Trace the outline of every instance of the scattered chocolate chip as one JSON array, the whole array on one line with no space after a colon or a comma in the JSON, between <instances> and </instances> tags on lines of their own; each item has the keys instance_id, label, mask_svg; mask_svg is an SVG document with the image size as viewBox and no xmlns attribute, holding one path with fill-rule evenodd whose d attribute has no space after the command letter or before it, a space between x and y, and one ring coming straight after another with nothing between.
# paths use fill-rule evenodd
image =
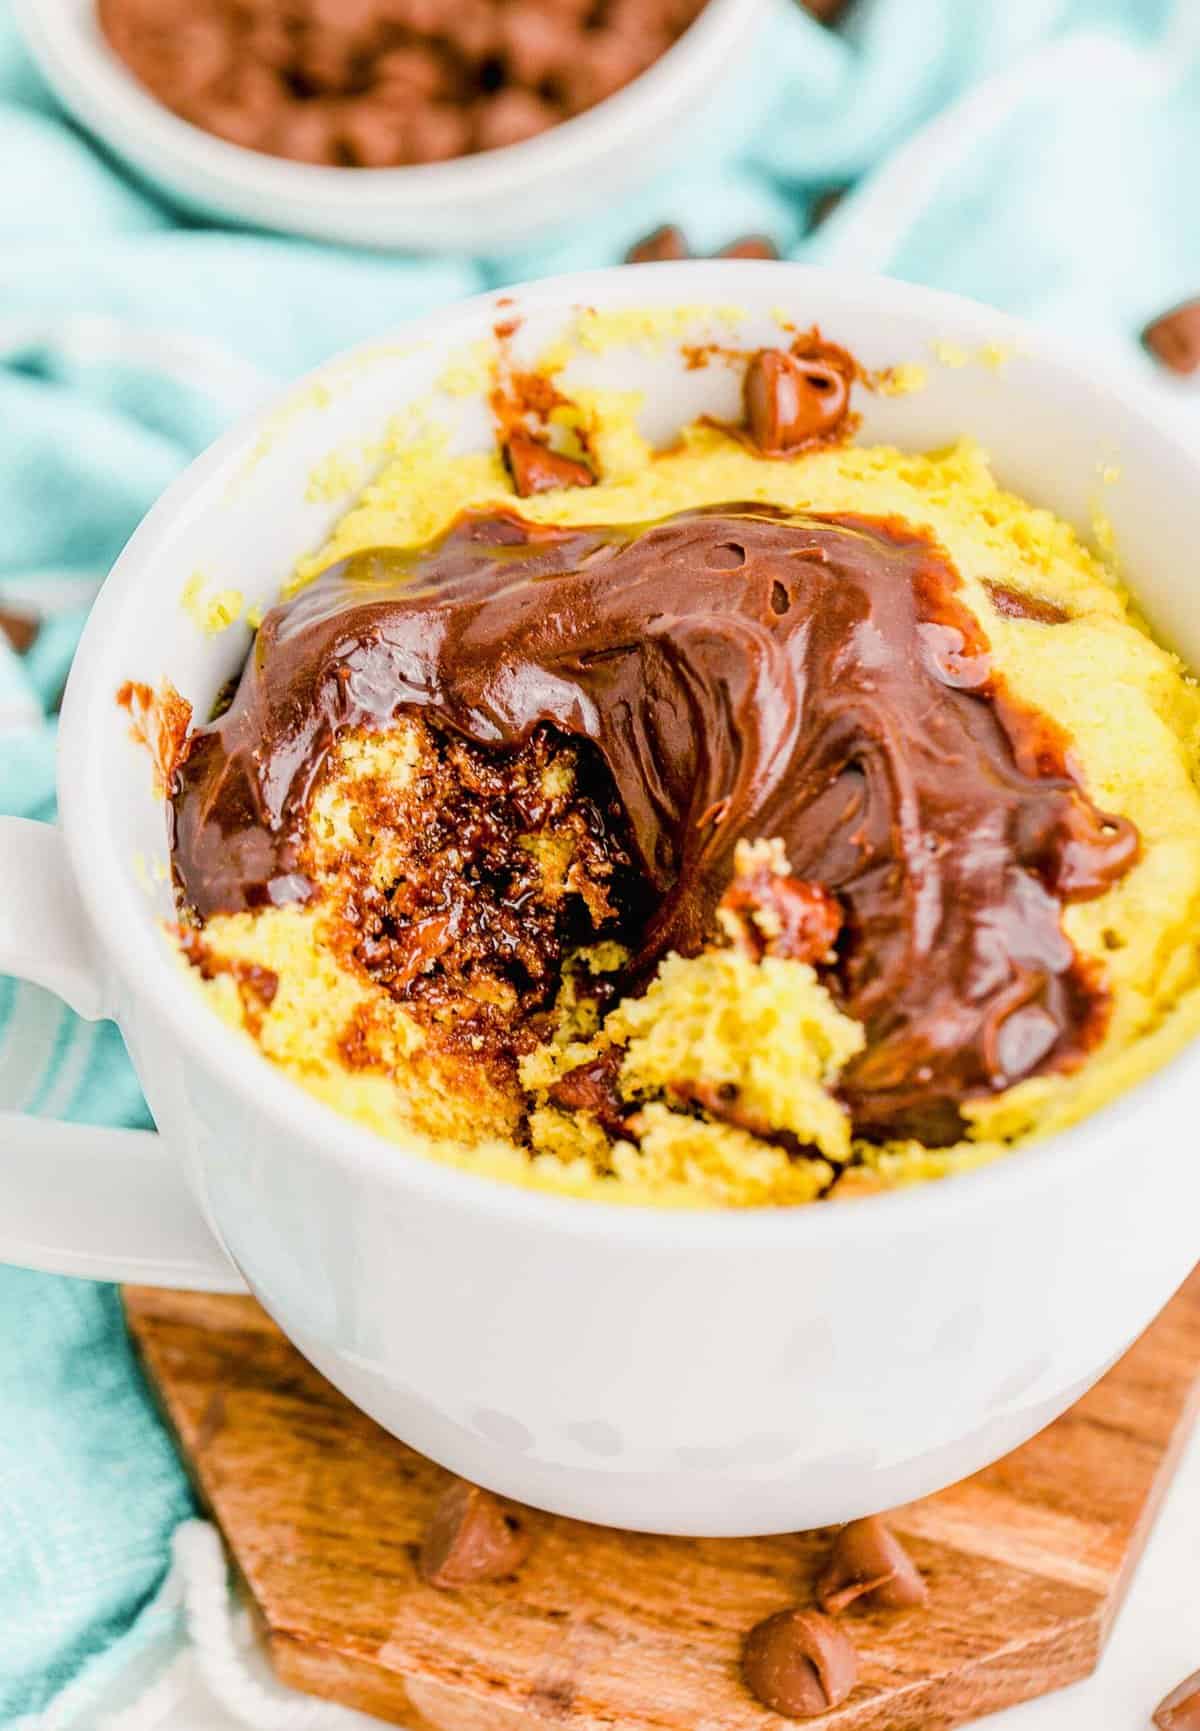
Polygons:
<instances>
[{"instance_id":1,"label":"scattered chocolate chip","mask_svg":"<svg viewBox=\"0 0 1200 1731\"><path fill-rule=\"evenodd\" d=\"M877 1516L850 1522L839 1531L818 1583L817 1596L822 1609L834 1615L862 1597L872 1606L885 1609L903 1609L925 1603L929 1592L918 1569L890 1528Z\"/></svg>"},{"instance_id":2,"label":"scattered chocolate chip","mask_svg":"<svg viewBox=\"0 0 1200 1731\"><path fill-rule=\"evenodd\" d=\"M550 1104L566 1111L587 1111L592 1113L606 1133L616 1138L628 1135L627 1118L631 1108L622 1100L618 1087L618 1076L623 1055L620 1050L614 1048L568 1071L551 1086L547 1094Z\"/></svg>"},{"instance_id":3,"label":"scattered chocolate chip","mask_svg":"<svg viewBox=\"0 0 1200 1731\"><path fill-rule=\"evenodd\" d=\"M722 922L727 931L734 927L737 946L757 961L765 955L811 963L825 960L835 944L843 922L842 906L821 884L809 883L764 865L737 873L719 902L719 912L732 917Z\"/></svg>"},{"instance_id":4,"label":"scattered chocolate chip","mask_svg":"<svg viewBox=\"0 0 1200 1731\"><path fill-rule=\"evenodd\" d=\"M1151 322L1143 329L1141 339L1145 347L1165 368L1179 375L1190 375L1200 367L1200 298L1175 307Z\"/></svg>"},{"instance_id":5,"label":"scattered chocolate chip","mask_svg":"<svg viewBox=\"0 0 1200 1731\"><path fill-rule=\"evenodd\" d=\"M1196 1671L1186 1678L1163 1699L1153 1713L1153 1723L1162 1731L1200 1731L1200 1671Z\"/></svg>"},{"instance_id":6,"label":"scattered chocolate chip","mask_svg":"<svg viewBox=\"0 0 1200 1731\"><path fill-rule=\"evenodd\" d=\"M850 0L800 0L800 2L809 13L820 22L829 25L836 23L847 8Z\"/></svg>"},{"instance_id":7,"label":"scattered chocolate chip","mask_svg":"<svg viewBox=\"0 0 1200 1731\"><path fill-rule=\"evenodd\" d=\"M1046 624L1056 624L1066 622L1071 617L1061 606L1049 600L1024 594L1004 584L984 579L984 586L996 611L1006 617L1027 619Z\"/></svg>"},{"instance_id":8,"label":"scattered chocolate chip","mask_svg":"<svg viewBox=\"0 0 1200 1731\"><path fill-rule=\"evenodd\" d=\"M560 488L588 487L594 484L595 476L587 464L554 451L531 435L514 431L505 442L505 457L516 491L521 498Z\"/></svg>"},{"instance_id":9,"label":"scattered chocolate chip","mask_svg":"<svg viewBox=\"0 0 1200 1731\"><path fill-rule=\"evenodd\" d=\"M679 227L667 224L659 227L633 245L626 254L625 262L632 264L686 260L692 256L687 239Z\"/></svg>"},{"instance_id":10,"label":"scattered chocolate chip","mask_svg":"<svg viewBox=\"0 0 1200 1731\"><path fill-rule=\"evenodd\" d=\"M440 1498L420 1552L419 1571L425 1582L440 1588L459 1588L512 1575L526 1559L533 1539L527 1524L490 1493L463 1480L455 1480Z\"/></svg>"},{"instance_id":11,"label":"scattered chocolate chip","mask_svg":"<svg viewBox=\"0 0 1200 1731\"><path fill-rule=\"evenodd\" d=\"M832 435L845 419L849 403L849 380L832 362L817 358L801 358L780 349L762 349L750 362L744 384L745 413L752 441L765 456L784 456Z\"/></svg>"},{"instance_id":12,"label":"scattered chocolate chip","mask_svg":"<svg viewBox=\"0 0 1200 1731\"><path fill-rule=\"evenodd\" d=\"M834 1621L817 1612L792 1609L781 1612L757 1624L747 1637L742 1654L742 1673L748 1689L768 1708L790 1718L807 1718L821 1715L844 1700L853 1688L857 1677L857 1656L854 1646Z\"/></svg>"},{"instance_id":13,"label":"scattered chocolate chip","mask_svg":"<svg viewBox=\"0 0 1200 1731\"><path fill-rule=\"evenodd\" d=\"M0 633L17 654L24 655L29 651L38 636L40 628L39 621L31 616L5 608L0 608Z\"/></svg>"},{"instance_id":14,"label":"scattered chocolate chip","mask_svg":"<svg viewBox=\"0 0 1200 1731\"><path fill-rule=\"evenodd\" d=\"M625 257L625 263L646 263L685 260L694 256L684 233L678 226L666 223L645 236L629 249ZM780 256L778 249L769 237L761 234L749 234L735 239L710 256L718 258L761 260L777 260Z\"/></svg>"},{"instance_id":15,"label":"scattered chocolate chip","mask_svg":"<svg viewBox=\"0 0 1200 1731\"><path fill-rule=\"evenodd\" d=\"M716 256L729 259L778 260L780 256L778 249L769 237L758 234L751 234L739 238L725 245Z\"/></svg>"}]
</instances>

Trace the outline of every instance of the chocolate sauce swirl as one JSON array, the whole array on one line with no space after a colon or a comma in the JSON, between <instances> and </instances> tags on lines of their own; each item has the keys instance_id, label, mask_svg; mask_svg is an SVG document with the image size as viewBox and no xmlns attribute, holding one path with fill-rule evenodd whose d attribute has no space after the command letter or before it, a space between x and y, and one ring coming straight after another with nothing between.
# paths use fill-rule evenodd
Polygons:
<instances>
[{"instance_id":1,"label":"chocolate sauce swirl","mask_svg":"<svg viewBox=\"0 0 1200 1731\"><path fill-rule=\"evenodd\" d=\"M646 527L570 528L531 525L504 510L464 516L432 547L365 551L334 567L264 621L229 712L194 734L173 785L174 863L182 895L200 917L305 898L313 889L303 872L307 799L340 729L382 726L408 711L497 753L524 743L539 726L591 742L610 775L654 912L631 941L635 986L669 949L694 954L712 934L715 905L730 881L738 838L782 837L794 874L837 895L846 917L826 982L867 1032L867 1047L842 1082L859 1133L949 1140L961 1130L960 1102L1078 1060L1101 1032L1108 1004L1100 978L1077 957L1060 924L1063 903L1099 895L1138 857L1134 826L1097 810L1071 774L1062 730L1008 693L949 559L930 538L902 522L854 516L803 517L750 505L691 511Z\"/></svg>"}]
</instances>

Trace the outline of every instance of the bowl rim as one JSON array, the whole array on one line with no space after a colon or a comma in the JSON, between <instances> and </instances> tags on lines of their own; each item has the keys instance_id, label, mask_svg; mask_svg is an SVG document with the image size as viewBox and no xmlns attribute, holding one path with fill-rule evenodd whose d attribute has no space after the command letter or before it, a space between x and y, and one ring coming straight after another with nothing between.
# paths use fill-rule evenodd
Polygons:
<instances>
[{"instance_id":1,"label":"bowl rim","mask_svg":"<svg viewBox=\"0 0 1200 1731\"><path fill-rule=\"evenodd\" d=\"M635 117L666 106L679 84L702 84L738 38L765 10L769 0L711 0L664 53L627 84L602 101L525 141L436 163L367 168L307 164L235 144L183 119L151 93L107 44L95 18L94 0L12 0L12 17L47 81L111 149L157 183L159 177L143 163L150 150L166 165L162 184L170 184L170 173L180 171L264 204L280 199L290 206L317 204L358 216L406 209L412 213L462 197L476 205L481 198L511 196L515 183L578 171Z\"/></svg>"},{"instance_id":2,"label":"bowl rim","mask_svg":"<svg viewBox=\"0 0 1200 1731\"><path fill-rule=\"evenodd\" d=\"M453 344L458 333L501 309L508 318L523 306L602 306L613 283L655 282L655 301L687 305L736 303L738 283L754 283L760 306L819 283L842 303L885 315L890 308L938 322L939 333L1007 344L1052 375L1065 373L1115 402L1151 447L1200 470L1200 456L1162 418L1148 386L1062 340L981 302L870 274L783 262L697 260L573 273L475 295L332 357L229 430L189 465L156 502L119 555L91 610L69 678L61 715L58 760L59 804L73 878L108 967L122 981L129 1002L151 1011L189 1057L325 1161L400 1191L489 1221L572 1236L619 1241L632 1250L739 1254L750 1248L872 1241L979 1214L999 1195L1032 1199L1074 1178L1108 1152L1129 1148L1140 1116L1191 1089L1200 1099L1200 1038L1189 1041L1173 1057L1078 1124L972 1171L832 1207L790 1205L693 1209L610 1202L551 1193L450 1166L360 1125L308 1094L189 990L166 945L146 920L127 866L108 842L106 760L93 706L111 695L96 685L126 604L154 572L158 547L206 509L293 403L318 382L378 353L381 345ZM757 293L778 284L766 301Z\"/></svg>"}]
</instances>

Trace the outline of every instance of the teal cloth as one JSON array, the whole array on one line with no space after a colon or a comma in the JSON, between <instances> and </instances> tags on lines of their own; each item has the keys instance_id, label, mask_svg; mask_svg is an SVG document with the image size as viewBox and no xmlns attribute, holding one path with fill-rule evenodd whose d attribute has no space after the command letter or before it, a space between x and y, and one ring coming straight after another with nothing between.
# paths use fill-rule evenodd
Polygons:
<instances>
[{"instance_id":1,"label":"teal cloth","mask_svg":"<svg viewBox=\"0 0 1200 1731\"><path fill-rule=\"evenodd\" d=\"M122 173L61 115L24 58L0 0L0 603L40 600L48 619L32 653L20 660L0 643L0 810L44 818L53 814L54 708L93 586L148 506L182 465L269 381L294 375L335 350L485 285L618 259L633 239L662 220L681 222L698 249L714 249L744 231L767 231L793 256L849 261L970 293L1080 334L1137 367L1136 331L1147 313L1200 289L1200 237L1186 165L1200 160L1200 49L1190 0L861 0L838 35L779 0L748 71L687 163L581 228L502 258L385 258L210 227L182 217ZM90 1725L94 1689L157 1633L147 1608L166 1568L169 1533L190 1508L186 1485L132 1363L111 1288L0 1269L0 1725L15 1725L58 1699L55 1723ZM84 1026L41 991L0 980L0 1104L97 1123L146 1123L146 1113L114 1028ZM961 117L982 82L1021 66L978 111L966 109L950 146L920 156L919 128L949 107ZM808 234L811 207L825 190L857 187L815 239Z\"/></svg>"}]
</instances>

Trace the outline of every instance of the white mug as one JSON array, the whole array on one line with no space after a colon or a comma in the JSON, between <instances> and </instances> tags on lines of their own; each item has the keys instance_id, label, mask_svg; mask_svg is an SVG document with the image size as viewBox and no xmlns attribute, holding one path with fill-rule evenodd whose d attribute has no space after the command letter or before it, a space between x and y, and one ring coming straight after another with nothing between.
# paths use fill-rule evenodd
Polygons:
<instances>
[{"instance_id":1,"label":"white mug","mask_svg":"<svg viewBox=\"0 0 1200 1731\"><path fill-rule=\"evenodd\" d=\"M564 278L461 304L329 365L201 457L155 507L119 559L90 616L63 706L59 774L62 829L0 821L0 968L53 988L84 1015L117 1017L162 1137L5 1118L0 1258L65 1272L254 1293L309 1360L385 1428L465 1477L542 1508L612 1525L679 1534L750 1535L836 1522L924 1495L1002 1455L1057 1415L1132 1342L1190 1270L1200 1247L1200 1050L1197 1046L1075 1129L968 1176L841 1206L694 1213L605 1205L525 1191L442 1166L343 1119L308 1096L209 1011L170 952L160 925L172 912L169 886L144 865L166 855L164 808L114 695L124 680L172 681L202 714L248 648L245 626L205 637L179 603L196 570L269 606L297 557L317 545L349 502L305 497L313 467L332 450L371 442L404 405L429 398L450 359L516 315L533 353L559 334L578 308L740 307L739 343L776 341L775 308L847 345L867 367L923 362L928 386L907 396L862 395L863 437L924 449L970 433L990 451L1001 480L1086 527L1103 465L1122 468L1103 500L1138 593L1159 633L1200 666L1200 470L1131 385L1101 381L1044 335L979 306L901 284L779 264L730 261L657 266ZM738 380L724 365L689 371L672 343L607 348L580 361L593 380L644 389L648 432L664 441L696 412L735 413ZM445 397L439 407L463 447L483 446L492 430L479 398ZM940 364L948 343L970 356L994 342L1010 357L1000 369ZM711 328L697 310L679 341Z\"/></svg>"}]
</instances>

